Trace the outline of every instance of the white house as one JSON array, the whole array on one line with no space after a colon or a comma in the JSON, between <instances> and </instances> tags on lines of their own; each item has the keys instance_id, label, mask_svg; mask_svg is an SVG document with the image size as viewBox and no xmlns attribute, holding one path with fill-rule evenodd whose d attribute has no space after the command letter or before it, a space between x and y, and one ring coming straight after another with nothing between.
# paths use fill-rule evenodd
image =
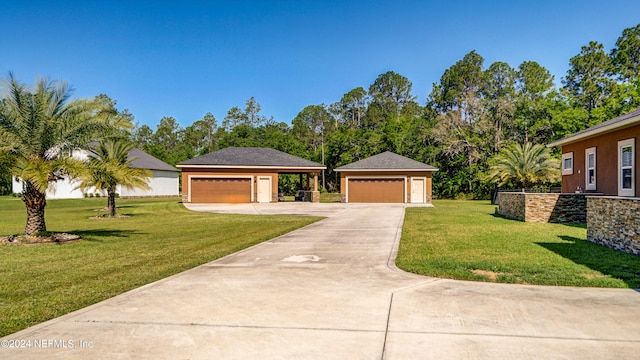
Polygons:
<instances>
[{"instance_id":1,"label":"white house","mask_svg":"<svg viewBox=\"0 0 640 360\"><path fill-rule=\"evenodd\" d=\"M135 189L128 189L118 186L116 192L122 197L143 197L166 196L179 196L179 182L180 170L179 170L160 160L134 147L129 153L129 158L134 158L131 167L147 169L152 172L152 176L149 180L149 190ZM85 194L94 194L101 191L94 189L78 189L78 180L66 179L55 182L50 185L46 195L47 199L58 199L81 198L85 197ZM88 151L84 150L74 150L72 156L77 159L85 161L88 159ZM22 193L22 182L13 177L13 193Z\"/></svg>"}]
</instances>

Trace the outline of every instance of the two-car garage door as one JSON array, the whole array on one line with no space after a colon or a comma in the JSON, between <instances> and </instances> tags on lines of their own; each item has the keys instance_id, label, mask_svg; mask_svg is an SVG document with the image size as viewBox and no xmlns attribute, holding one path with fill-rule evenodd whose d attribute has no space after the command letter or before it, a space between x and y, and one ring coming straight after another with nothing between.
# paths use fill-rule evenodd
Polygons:
<instances>
[{"instance_id":1,"label":"two-car garage door","mask_svg":"<svg viewBox=\"0 0 640 360\"><path fill-rule=\"evenodd\" d=\"M347 181L347 201L351 203L359 202L362 203L405 203L405 180L402 178L349 178Z\"/></svg>"},{"instance_id":2,"label":"two-car garage door","mask_svg":"<svg viewBox=\"0 0 640 360\"><path fill-rule=\"evenodd\" d=\"M192 178L190 192L191 198L191 202L196 203L251 203L252 191L251 187L252 178Z\"/></svg>"}]
</instances>

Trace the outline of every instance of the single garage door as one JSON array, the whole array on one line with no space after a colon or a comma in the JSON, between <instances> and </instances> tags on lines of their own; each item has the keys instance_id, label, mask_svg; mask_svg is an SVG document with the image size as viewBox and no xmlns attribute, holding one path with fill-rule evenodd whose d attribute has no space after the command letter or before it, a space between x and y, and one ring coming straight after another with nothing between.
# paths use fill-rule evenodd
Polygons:
<instances>
[{"instance_id":1,"label":"single garage door","mask_svg":"<svg viewBox=\"0 0 640 360\"><path fill-rule=\"evenodd\" d=\"M251 203L251 178L193 178L191 181L191 202L196 203Z\"/></svg>"},{"instance_id":2,"label":"single garage door","mask_svg":"<svg viewBox=\"0 0 640 360\"><path fill-rule=\"evenodd\" d=\"M396 179L390 178L392 179L348 179L348 202L382 203L404 203L405 198L404 193L404 179L400 178Z\"/></svg>"}]
</instances>

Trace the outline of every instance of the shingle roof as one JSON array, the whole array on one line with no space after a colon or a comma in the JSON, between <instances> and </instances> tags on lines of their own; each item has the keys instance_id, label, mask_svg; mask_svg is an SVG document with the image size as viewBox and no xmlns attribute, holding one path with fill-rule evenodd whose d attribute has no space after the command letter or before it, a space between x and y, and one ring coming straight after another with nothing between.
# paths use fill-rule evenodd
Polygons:
<instances>
[{"instance_id":1,"label":"shingle roof","mask_svg":"<svg viewBox=\"0 0 640 360\"><path fill-rule=\"evenodd\" d=\"M130 168L137 168L144 169L165 171L180 172L180 170L164 162L141 150L137 148L132 148L128 154L128 159L135 158L131 164ZM88 144L88 149L95 154L95 153L92 149L99 147L99 142L95 141Z\"/></svg>"},{"instance_id":2,"label":"shingle roof","mask_svg":"<svg viewBox=\"0 0 640 360\"><path fill-rule=\"evenodd\" d=\"M269 148L243 147L229 147L179 163L177 166L182 167L191 165L210 166L227 166L231 167L238 166L273 167L300 168L315 168L322 169L326 168L324 165Z\"/></svg>"},{"instance_id":3,"label":"shingle roof","mask_svg":"<svg viewBox=\"0 0 640 360\"><path fill-rule=\"evenodd\" d=\"M605 132L613 131L621 127L632 125L630 124L640 123L640 108L639 108L631 112L617 117L573 134L569 136L551 143L547 147L551 147L570 143ZM637 118L634 122L633 118Z\"/></svg>"},{"instance_id":4,"label":"shingle roof","mask_svg":"<svg viewBox=\"0 0 640 360\"><path fill-rule=\"evenodd\" d=\"M344 166L336 168L335 171L356 170L418 170L437 171L438 169L434 167L414 160L391 152L387 151Z\"/></svg>"},{"instance_id":5,"label":"shingle roof","mask_svg":"<svg viewBox=\"0 0 640 360\"><path fill-rule=\"evenodd\" d=\"M131 164L130 168L139 168L153 170L167 171L176 172L180 172L180 170L140 150L136 148L133 148L128 155L129 158L135 158Z\"/></svg>"}]
</instances>

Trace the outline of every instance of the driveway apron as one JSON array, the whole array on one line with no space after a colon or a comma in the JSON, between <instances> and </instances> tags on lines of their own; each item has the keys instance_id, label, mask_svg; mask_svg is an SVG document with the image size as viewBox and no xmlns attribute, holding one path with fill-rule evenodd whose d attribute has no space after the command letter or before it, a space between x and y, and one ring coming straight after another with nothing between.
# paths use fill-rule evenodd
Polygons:
<instances>
[{"instance_id":1,"label":"driveway apron","mask_svg":"<svg viewBox=\"0 0 640 360\"><path fill-rule=\"evenodd\" d=\"M31 341L31 348L1 348L0 358L129 359L165 358L170 359L306 359L545 358L631 358L640 353L640 295L632 290L521 286L441 280L409 274L396 269L393 263L404 215L404 205L392 205L318 204L286 207L273 204L269 206L219 207L212 210L224 212L321 214L329 217L314 224L242 251L3 338L15 342Z\"/></svg>"}]
</instances>

